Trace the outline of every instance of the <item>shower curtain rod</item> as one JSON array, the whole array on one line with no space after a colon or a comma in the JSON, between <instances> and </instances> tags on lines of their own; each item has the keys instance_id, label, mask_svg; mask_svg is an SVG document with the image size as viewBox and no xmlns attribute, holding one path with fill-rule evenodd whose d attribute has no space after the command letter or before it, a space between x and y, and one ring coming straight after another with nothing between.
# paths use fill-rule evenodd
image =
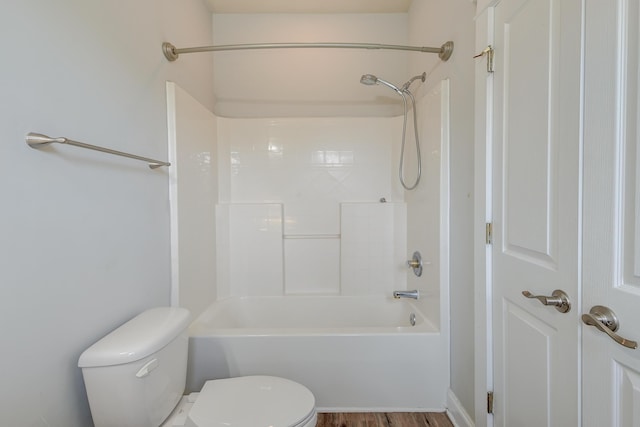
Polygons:
<instances>
[{"instance_id":1,"label":"shower curtain rod","mask_svg":"<svg viewBox=\"0 0 640 427\"><path fill-rule=\"evenodd\" d=\"M381 44L355 43L274 43L252 44L245 44L206 46L187 48L176 48L172 43L164 42L162 46L165 57L172 62L178 59L179 55L185 53L208 52L238 50L270 49L287 48L340 48L363 49L377 49L398 50L413 51L429 53L437 53L439 57L442 61L447 61L450 57L453 51L454 43L451 41L447 41L440 47L427 47Z\"/></svg>"}]
</instances>

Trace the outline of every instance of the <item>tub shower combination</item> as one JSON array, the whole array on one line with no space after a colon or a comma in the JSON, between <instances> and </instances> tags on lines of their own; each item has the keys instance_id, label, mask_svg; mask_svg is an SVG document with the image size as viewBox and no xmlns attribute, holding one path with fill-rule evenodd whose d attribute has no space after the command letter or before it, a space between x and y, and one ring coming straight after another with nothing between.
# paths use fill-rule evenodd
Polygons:
<instances>
[{"instance_id":1,"label":"tub shower combination","mask_svg":"<svg viewBox=\"0 0 640 427\"><path fill-rule=\"evenodd\" d=\"M433 294L419 295L417 291L396 291L389 295L326 296L320 295L304 296L284 293L280 296L230 296L216 301L202 312L191 325L189 331L189 354L186 393L199 390L207 380L252 375L269 375L287 378L305 385L314 393L318 411L423 411L444 409L449 382L448 293L446 289L446 263L440 264L442 284L435 283ZM417 79L425 81L425 74L413 77L401 87L370 74L364 74L360 82L369 85L381 84L392 89L401 96L404 104L404 118L398 175L405 190L415 189L421 178L421 159L415 101L408 87ZM410 47L375 45L316 44L227 46L178 49L166 42L162 48L168 60L175 61L179 54L205 51L299 47L311 47L405 48ZM411 100L413 111L415 147L419 171L411 183L406 184L404 174L404 147L409 106L407 97ZM426 52L438 53L445 62L451 54L453 43L448 41L440 48L419 48ZM437 129L431 136L437 146L429 152L435 152L447 143ZM443 86L442 101L434 107L447 112L448 86ZM287 234L278 229L276 233L277 249L273 253L282 254L281 240ZM448 202L440 196L440 217L446 219ZM233 281L222 281L225 295L234 295L229 289ZM415 257L408 265L415 271L423 269ZM441 172L441 190L446 193L446 172ZM440 227L443 238L447 235L446 225L441 218ZM438 126L447 120L438 109ZM320 236L326 240L330 237L344 241L344 235ZM440 243L443 260L446 256L446 243ZM278 224L283 223L282 208L276 207L279 214ZM444 151L440 161L445 165L447 160ZM279 258L273 265L284 264ZM228 234L229 227L221 227ZM245 210L252 207L240 205Z\"/></svg>"},{"instance_id":2,"label":"tub shower combination","mask_svg":"<svg viewBox=\"0 0 640 427\"><path fill-rule=\"evenodd\" d=\"M232 298L214 303L191 324L187 390L199 390L206 380L255 374L282 376L304 384L315 394L319 410L331 411L412 410L442 409L447 375L443 368L446 364L442 335L432 321L424 315L413 300L371 296L359 297L287 296Z\"/></svg>"}]
</instances>

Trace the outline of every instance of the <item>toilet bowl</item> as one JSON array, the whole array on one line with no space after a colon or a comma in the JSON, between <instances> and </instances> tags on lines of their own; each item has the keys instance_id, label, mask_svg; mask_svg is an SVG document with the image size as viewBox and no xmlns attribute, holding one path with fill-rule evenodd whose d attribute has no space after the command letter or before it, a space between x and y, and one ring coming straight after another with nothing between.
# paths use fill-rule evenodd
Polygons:
<instances>
[{"instance_id":1,"label":"toilet bowl","mask_svg":"<svg viewBox=\"0 0 640 427\"><path fill-rule=\"evenodd\" d=\"M207 381L200 392L182 396L185 387L188 341L187 329L190 319L189 313L186 309L164 307L147 310L121 326L88 348L80 357L78 364L82 371L90 407L95 427L258 427L262 426L281 427L315 427L317 420L314 395L305 386L284 378L259 375L221 379Z\"/></svg>"},{"instance_id":2,"label":"toilet bowl","mask_svg":"<svg viewBox=\"0 0 640 427\"><path fill-rule=\"evenodd\" d=\"M288 427L312 427L316 425L317 419L314 396L307 388L295 382L282 378L270 376L247 376L241 377L207 381L201 391L185 397L167 420L161 427L201 427L222 426L249 427L261 426Z\"/></svg>"}]
</instances>

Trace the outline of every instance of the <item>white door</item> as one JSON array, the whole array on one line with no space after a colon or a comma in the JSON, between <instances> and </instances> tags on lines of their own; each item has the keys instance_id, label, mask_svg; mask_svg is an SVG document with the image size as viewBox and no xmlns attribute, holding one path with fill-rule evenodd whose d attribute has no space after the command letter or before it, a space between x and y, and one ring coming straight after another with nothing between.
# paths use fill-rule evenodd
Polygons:
<instances>
[{"instance_id":1,"label":"white door","mask_svg":"<svg viewBox=\"0 0 640 427\"><path fill-rule=\"evenodd\" d=\"M585 108L584 112L583 251L582 273L583 291L583 313L589 313L593 306L598 313L604 314L602 306L609 308L618 316L619 328L614 334L627 340L640 341L640 153L638 145L639 95L639 9L637 0L586 0L585 43ZM618 343L594 326L583 325L583 384L583 426L640 426L640 349L632 349ZM594 319L584 318L587 322L594 323ZM625 345L633 347L633 343L625 341Z\"/></svg>"},{"instance_id":2,"label":"white door","mask_svg":"<svg viewBox=\"0 0 640 427\"><path fill-rule=\"evenodd\" d=\"M579 206L580 47L581 5L577 0L501 0L495 7L494 45L495 53L493 128L493 183L492 187L493 213L493 293L494 425L503 427L579 426L579 332L580 328L578 260ZM573 305L568 312L558 312L551 297L542 303L557 290L565 292ZM527 298L522 292L539 298Z\"/></svg>"}]
</instances>

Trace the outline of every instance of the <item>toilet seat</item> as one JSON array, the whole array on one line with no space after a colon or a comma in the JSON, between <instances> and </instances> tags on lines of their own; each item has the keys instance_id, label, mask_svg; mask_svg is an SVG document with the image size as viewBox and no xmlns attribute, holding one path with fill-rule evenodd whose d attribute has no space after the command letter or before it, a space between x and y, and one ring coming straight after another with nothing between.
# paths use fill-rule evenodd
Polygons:
<instances>
[{"instance_id":1,"label":"toilet seat","mask_svg":"<svg viewBox=\"0 0 640 427\"><path fill-rule=\"evenodd\" d=\"M307 388L300 384L283 378L268 376L247 376L241 377L207 381L199 394L188 415L186 427L268 427L312 427L316 425L315 397Z\"/></svg>"}]
</instances>

